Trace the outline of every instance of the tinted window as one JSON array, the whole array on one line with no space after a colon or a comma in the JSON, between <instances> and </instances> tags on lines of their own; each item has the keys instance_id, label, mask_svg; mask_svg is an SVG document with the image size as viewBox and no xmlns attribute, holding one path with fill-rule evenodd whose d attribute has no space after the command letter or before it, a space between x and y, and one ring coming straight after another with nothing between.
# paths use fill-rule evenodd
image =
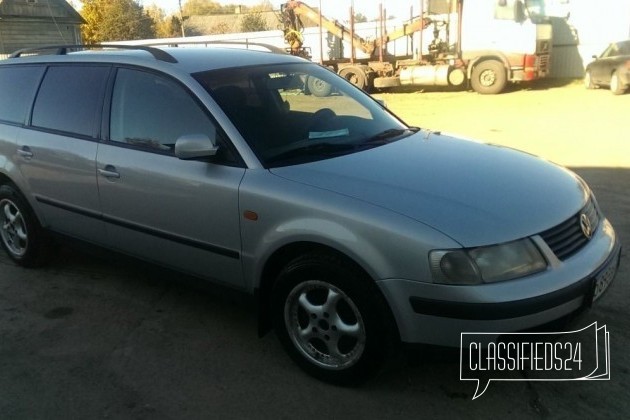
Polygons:
<instances>
[{"instance_id":1,"label":"tinted window","mask_svg":"<svg viewBox=\"0 0 630 420\"><path fill-rule=\"evenodd\" d=\"M0 68L0 120L8 122L23 124L40 81L44 68L35 66L23 67L4 66Z\"/></svg>"},{"instance_id":2,"label":"tinted window","mask_svg":"<svg viewBox=\"0 0 630 420\"><path fill-rule=\"evenodd\" d=\"M96 129L102 107L102 95L109 70L109 67L81 66L55 66L48 69L36 100L33 112L32 121L33 126L93 137L97 134Z\"/></svg>"},{"instance_id":3,"label":"tinted window","mask_svg":"<svg viewBox=\"0 0 630 420\"><path fill-rule=\"evenodd\" d=\"M270 167L283 166L330 158L344 154L357 152L399 139L412 133L406 126L386 111L369 96L332 72L320 66L312 64L283 64L278 65L232 68L192 74L214 99L233 123L264 165Z\"/></svg>"},{"instance_id":4,"label":"tinted window","mask_svg":"<svg viewBox=\"0 0 630 420\"><path fill-rule=\"evenodd\" d=\"M175 82L155 74L127 69L118 69L112 100L110 132L110 140L163 152L172 153L175 141L182 135L197 134L204 134L210 136L215 132L214 126L203 110L185 89Z\"/></svg>"}]
</instances>

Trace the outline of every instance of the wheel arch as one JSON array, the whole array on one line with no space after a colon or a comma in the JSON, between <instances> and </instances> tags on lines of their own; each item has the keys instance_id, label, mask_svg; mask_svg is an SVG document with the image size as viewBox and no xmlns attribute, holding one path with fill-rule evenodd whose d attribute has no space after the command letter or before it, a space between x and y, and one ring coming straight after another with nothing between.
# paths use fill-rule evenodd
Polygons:
<instances>
[{"instance_id":1,"label":"wheel arch","mask_svg":"<svg viewBox=\"0 0 630 420\"><path fill-rule=\"evenodd\" d=\"M32 197L24 194L22 186L19 182L17 182L11 177L3 170L0 170L0 185L8 184L14 188L24 199L30 207L33 214L42 227L44 224L45 220L40 216L39 212L35 211L36 205L33 201Z\"/></svg>"},{"instance_id":2,"label":"wheel arch","mask_svg":"<svg viewBox=\"0 0 630 420\"><path fill-rule=\"evenodd\" d=\"M271 311L271 306L272 290L279 273L289 262L298 257L310 253L317 253L334 256L346 263L369 279L374 281L374 277L359 263L356 260L345 253L331 246L316 242L306 241L299 241L286 244L275 250L266 260L259 278L258 285L255 289L254 293L257 305L258 325L258 333L260 337L264 336L272 328ZM375 285L375 289L380 295L387 308L388 314L386 314L395 329L394 336L398 340L400 337L398 329L393 313L380 289Z\"/></svg>"}]
</instances>

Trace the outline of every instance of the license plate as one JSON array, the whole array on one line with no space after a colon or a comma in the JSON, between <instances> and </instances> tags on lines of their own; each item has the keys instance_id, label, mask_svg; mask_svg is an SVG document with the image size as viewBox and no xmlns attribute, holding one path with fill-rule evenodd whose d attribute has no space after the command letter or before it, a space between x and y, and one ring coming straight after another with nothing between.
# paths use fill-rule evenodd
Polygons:
<instances>
[{"instance_id":1,"label":"license plate","mask_svg":"<svg viewBox=\"0 0 630 420\"><path fill-rule=\"evenodd\" d=\"M614 279L617 272L620 257L620 253L618 253L615 258L610 261L607 267L600 271L594 279L593 292L593 301L595 301L602 296Z\"/></svg>"}]
</instances>

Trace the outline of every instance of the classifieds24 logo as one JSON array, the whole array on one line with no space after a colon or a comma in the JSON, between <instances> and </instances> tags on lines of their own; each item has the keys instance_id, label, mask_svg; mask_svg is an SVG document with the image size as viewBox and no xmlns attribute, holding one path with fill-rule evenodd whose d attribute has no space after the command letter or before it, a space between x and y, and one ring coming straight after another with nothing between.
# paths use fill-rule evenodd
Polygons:
<instances>
[{"instance_id":1,"label":"classifieds24 logo","mask_svg":"<svg viewBox=\"0 0 630 420\"><path fill-rule=\"evenodd\" d=\"M610 380L610 361L609 334L605 325L600 327L595 323L577 331L544 333L462 333L460 353L460 379L466 381L478 381L473 400L484 394L492 381L561 381L584 380Z\"/></svg>"}]
</instances>

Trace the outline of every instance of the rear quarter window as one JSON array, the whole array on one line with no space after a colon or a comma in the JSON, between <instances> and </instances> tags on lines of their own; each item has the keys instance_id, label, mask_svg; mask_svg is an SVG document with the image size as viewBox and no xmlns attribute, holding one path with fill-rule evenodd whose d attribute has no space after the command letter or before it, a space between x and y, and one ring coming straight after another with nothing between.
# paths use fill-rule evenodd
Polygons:
<instances>
[{"instance_id":1,"label":"rear quarter window","mask_svg":"<svg viewBox=\"0 0 630 420\"><path fill-rule=\"evenodd\" d=\"M55 66L48 68L35 102L32 118L31 125L35 127L74 134L87 137L96 137L102 110L103 93L110 67L71 65L73 66Z\"/></svg>"},{"instance_id":2,"label":"rear quarter window","mask_svg":"<svg viewBox=\"0 0 630 420\"><path fill-rule=\"evenodd\" d=\"M44 71L44 66L4 66L0 68L0 121L5 122L19 124L24 124L35 94Z\"/></svg>"}]
</instances>

